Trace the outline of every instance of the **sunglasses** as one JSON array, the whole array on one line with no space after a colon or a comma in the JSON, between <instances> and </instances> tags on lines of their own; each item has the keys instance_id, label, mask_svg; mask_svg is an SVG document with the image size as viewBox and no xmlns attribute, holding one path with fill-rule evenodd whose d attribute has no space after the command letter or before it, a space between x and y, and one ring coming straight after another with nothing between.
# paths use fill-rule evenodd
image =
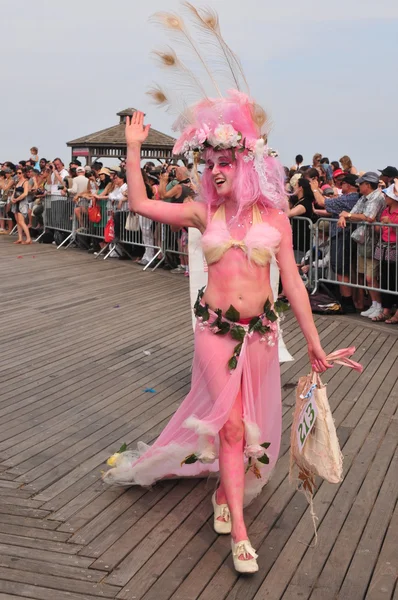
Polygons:
<instances>
[{"instance_id":1,"label":"sunglasses","mask_svg":"<svg viewBox=\"0 0 398 600\"><path fill-rule=\"evenodd\" d=\"M17 171L17 174L22 174L22 171Z\"/></svg>"}]
</instances>

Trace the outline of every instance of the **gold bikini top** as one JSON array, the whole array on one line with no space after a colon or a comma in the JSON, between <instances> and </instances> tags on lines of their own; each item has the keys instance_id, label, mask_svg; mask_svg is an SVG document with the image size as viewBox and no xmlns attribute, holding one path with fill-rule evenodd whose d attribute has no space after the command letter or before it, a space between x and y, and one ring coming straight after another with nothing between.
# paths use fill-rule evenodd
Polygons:
<instances>
[{"instance_id":1,"label":"gold bikini top","mask_svg":"<svg viewBox=\"0 0 398 600\"><path fill-rule=\"evenodd\" d=\"M247 255L248 259L252 261L259 266L266 266L271 260L277 251L280 243L281 235L277 229L264 222L257 204L253 206L253 223L251 227L247 232L244 238L240 240L232 238L227 226L225 211L225 206L223 203L217 210L202 237L202 245L205 257L208 264L212 264L218 262L230 248L239 248Z\"/></svg>"}]
</instances>

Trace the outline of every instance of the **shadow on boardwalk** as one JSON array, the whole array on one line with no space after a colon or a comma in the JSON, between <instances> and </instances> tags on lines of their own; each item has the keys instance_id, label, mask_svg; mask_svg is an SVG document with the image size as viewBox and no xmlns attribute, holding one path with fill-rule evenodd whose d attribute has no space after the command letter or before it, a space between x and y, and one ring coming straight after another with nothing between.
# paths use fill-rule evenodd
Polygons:
<instances>
[{"instance_id":1,"label":"shadow on boardwalk","mask_svg":"<svg viewBox=\"0 0 398 600\"><path fill-rule=\"evenodd\" d=\"M100 472L107 457L122 445L155 439L188 391L193 343L186 279L166 272L144 273L128 261L98 260L77 250L58 251L52 246L16 247L4 236L0 241L1 279L0 297L1 331L0 472L0 599L74 600L116 598L143 600L262 600L397 599L397 479L398 330L356 319L323 317L315 319L326 351L354 345L358 348L355 358L366 367L362 376L337 367L324 375L345 459L345 478L340 486L321 483L314 501L319 521L318 548L312 549L313 529L305 498L293 490L288 481L289 438L295 383L308 367L305 342L290 313L284 327L286 342L296 361L282 365L283 431L281 455L273 479L246 512L251 541L259 554L260 572L252 577L238 577L232 567L229 538L216 536L211 527L211 496L213 484L201 479L161 482L151 490L104 488ZM154 387L156 394L143 391Z\"/></svg>"}]
</instances>

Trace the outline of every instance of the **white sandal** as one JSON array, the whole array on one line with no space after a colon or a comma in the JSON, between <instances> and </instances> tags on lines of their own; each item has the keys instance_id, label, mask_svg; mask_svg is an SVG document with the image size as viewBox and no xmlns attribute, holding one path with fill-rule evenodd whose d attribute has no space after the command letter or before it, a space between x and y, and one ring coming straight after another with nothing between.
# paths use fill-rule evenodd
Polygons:
<instances>
[{"instance_id":1,"label":"white sandal","mask_svg":"<svg viewBox=\"0 0 398 600\"><path fill-rule=\"evenodd\" d=\"M253 573L258 571L259 569L257 561L258 556L248 540L244 540L234 544L233 538L231 542L234 566L236 571L240 573ZM238 557L243 556L247 559L243 560ZM247 557L251 556L253 558L247 558Z\"/></svg>"},{"instance_id":2,"label":"white sandal","mask_svg":"<svg viewBox=\"0 0 398 600\"><path fill-rule=\"evenodd\" d=\"M230 513L229 509L227 504L217 504L216 497L216 493L215 491L212 497L212 501L214 512L214 530L219 534L230 534L232 529ZM219 520L219 517L223 517L223 521Z\"/></svg>"}]
</instances>

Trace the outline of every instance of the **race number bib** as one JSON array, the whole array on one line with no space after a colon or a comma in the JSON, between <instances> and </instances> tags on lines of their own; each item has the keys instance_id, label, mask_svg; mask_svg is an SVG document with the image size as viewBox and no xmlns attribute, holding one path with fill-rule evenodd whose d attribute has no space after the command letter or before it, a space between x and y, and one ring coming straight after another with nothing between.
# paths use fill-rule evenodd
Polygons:
<instances>
[{"instance_id":1,"label":"race number bib","mask_svg":"<svg viewBox=\"0 0 398 600\"><path fill-rule=\"evenodd\" d=\"M313 392L316 386L312 386L312 387L308 393L305 397L308 398L301 412L297 425L296 433L297 439L297 443L300 454L309 435L315 424L318 412Z\"/></svg>"}]
</instances>

